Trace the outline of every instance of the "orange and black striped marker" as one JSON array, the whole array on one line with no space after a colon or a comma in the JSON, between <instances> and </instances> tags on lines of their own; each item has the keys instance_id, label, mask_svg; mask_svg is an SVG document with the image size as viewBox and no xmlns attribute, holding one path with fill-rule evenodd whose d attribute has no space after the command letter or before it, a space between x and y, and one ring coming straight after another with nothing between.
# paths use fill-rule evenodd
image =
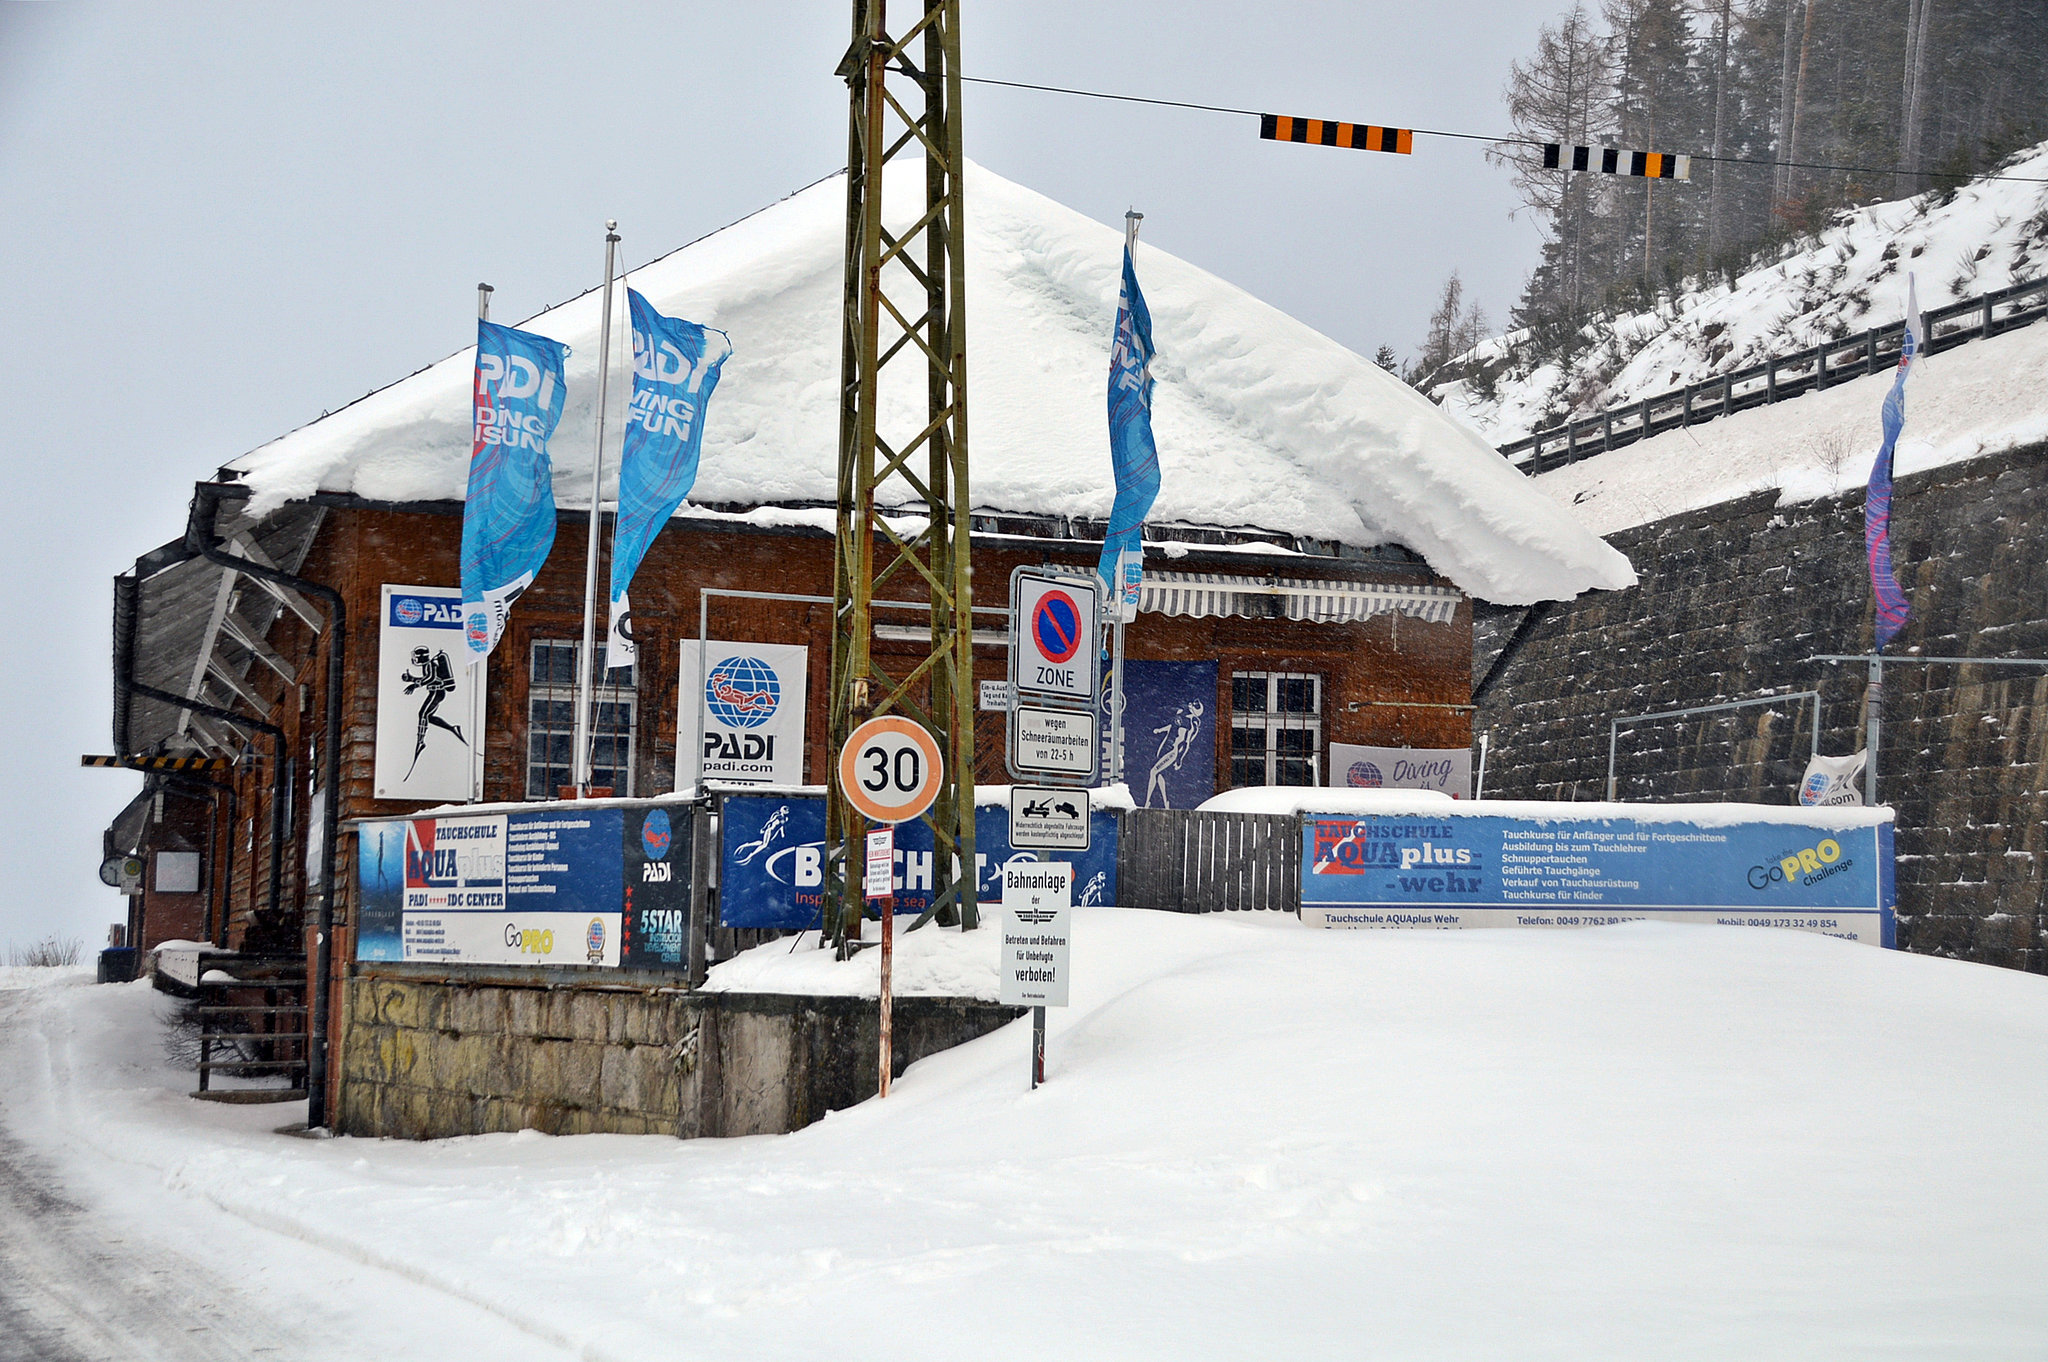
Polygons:
<instances>
[{"instance_id":1,"label":"orange and black striped marker","mask_svg":"<svg viewBox=\"0 0 2048 1362\"><path fill-rule=\"evenodd\" d=\"M1412 154L1413 130L1283 115L1262 114L1260 138L1400 154Z\"/></svg>"},{"instance_id":2,"label":"orange and black striped marker","mask_svg":"<svg viewBox=\"0 0 2048 1362\"><path fill-rule=\"evenodd\" d=\"M1689 180L1691 156L1624 150L1610 147L1566 146L1558 144L1543 144L1544 168L1576 170L1654 179Z\"/></svg>"},{"instance_id":3,"label":"orange and black striped marker","mask_svg":"<svg viewBox=\"0 0 2048 1362\"><path fill-rule=\"evenodd\" d=\"M85 767L114 768L151 772L227 771L232 769L232 763L226 759L191 756L88 755L81 756L81 765Z\"/></svg>"}]
</instances>

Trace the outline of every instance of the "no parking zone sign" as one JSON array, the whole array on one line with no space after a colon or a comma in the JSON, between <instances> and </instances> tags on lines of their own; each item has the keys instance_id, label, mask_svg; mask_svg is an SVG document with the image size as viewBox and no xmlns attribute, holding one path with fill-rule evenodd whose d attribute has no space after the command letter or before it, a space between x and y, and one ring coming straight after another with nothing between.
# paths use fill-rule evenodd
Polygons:
<instances>
[{"instance_id":1,"label":"no parking zone sign","mask_svg":"<svg viewBox=\"0 0 2048 1362\"><path fill-rule=\"evenodd\" d=\"M1099 753L1097 701L1101 678L1099 602L1094 578L1056 576L1048 572L1020 567L1011 576L1009 771L1017 778L1073 786L1094 784Z\"/></svg>"}]
</instances>

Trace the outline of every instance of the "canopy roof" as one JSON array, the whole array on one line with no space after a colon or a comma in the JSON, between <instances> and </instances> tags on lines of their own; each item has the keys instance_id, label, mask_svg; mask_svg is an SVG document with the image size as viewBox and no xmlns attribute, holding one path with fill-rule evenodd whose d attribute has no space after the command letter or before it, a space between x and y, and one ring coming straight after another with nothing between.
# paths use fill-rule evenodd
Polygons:
<instances>
[{"instance_id":1,"label":"canopy roof","mask_svg":"<svg viewBox=\"0 0 2048 1362\"><path fill-rule=\"evenodd\" d=\"M1155 324L1155 428L1163 479L1151 521L1249 527L1363 547L1403 544L1471 595L1514 605L1633 584L1630 564L1475 436L1373 363L1206 271L1140 243L1137 266ZM1120 273L1122 233L976 166L967 174L967 324L971 501L978 510L1104 518L1113 499L1105 408L1108 355ZM780 505L831 501L835 495L845 192L836 175L635 271L627 279L660 310L727 331L735 348L708 412L696 502ZM472 350L467 349L239 458L229 469L252 489L251 515L327 490L388 502L461 499L469 461ZM600 302L595 290L521 324L570 345L567 409L552 442L558 505L587 507ZM883 427L914 431L923 424L923 375L907 362L881 395ZM898 168L889 176L889 219L907 226L921 209L922 175ZM621 430L629 369L615 355L610 439ZM623 326L613 327L620 356L628 355Z\"/></svg>"}]
</instances>

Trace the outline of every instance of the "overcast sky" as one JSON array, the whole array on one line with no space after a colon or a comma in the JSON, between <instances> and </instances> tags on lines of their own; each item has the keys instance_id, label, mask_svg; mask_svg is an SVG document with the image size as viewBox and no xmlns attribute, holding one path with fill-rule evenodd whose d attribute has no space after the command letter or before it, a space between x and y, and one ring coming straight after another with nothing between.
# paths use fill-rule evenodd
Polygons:
<instances>
[{"instance_id":1,"label":"overcast sky","mask_svg":"<svg viewBox=\"0 0 2048 1362\"><path fill-rule=\"evenodd\" d=\"M103 827L140 785L134 774L78 769L79 754L109 750L111 577L182 531L192 483L248 449L450 353L473 340L475 283L495 284L494 317L520 319L598 282L604 218L620 220L627 264L638 265L843 166L847 95L832 74L851 30L849 0L627 5L162 5L0 3L0 444L5 460L7 803L0 858L0 948L56 931L98 946L124 906L96 880ZM963 119L971 158L1113 226L1131 205L1145 211L1145 239L1234 282L1366 355L1383 342L1412 353L1440 284L1454 267L1497 321L1533 264L1539 238L1475 143L1419 139L1412 157L1260 143L1252 119L969 86ZM962 32L965 73L1365 122L1489 132L1502 128L1501 81L1562 0L1296 3L967 0Z\"/></svg>"}]
</instances>

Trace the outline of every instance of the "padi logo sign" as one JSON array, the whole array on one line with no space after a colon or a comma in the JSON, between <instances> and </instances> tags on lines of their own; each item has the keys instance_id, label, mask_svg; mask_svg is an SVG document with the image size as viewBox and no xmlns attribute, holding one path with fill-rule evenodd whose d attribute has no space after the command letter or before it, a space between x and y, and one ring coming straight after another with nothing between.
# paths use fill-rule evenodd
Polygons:
<instances>
[{"instance_id":1,"label":"padi logo sign","mask_svg":"<svg viewBox=\"0 0 2048 1362\"><path fill-rule=\"evenodd\" d=\"M463 612L460 600L454 597L426 597L404 594L393 594L390 600L390 623L396 627L458 629L464 628Z\"/></svg>"},{"instance_id":2,"label":"padi logo sign","mask_svg":"<svg viewBox=\"0 0 2048 1362\"><path fill-rule=\"evenodd\" d=\"M780 679L772 666L760 658L749 656L732 656L724 659L709 670L705 685L705 705L715 720L732 728L754 729L765 725L773 716L780 702L781 690Z\"/></svg>"}]
</instances>

